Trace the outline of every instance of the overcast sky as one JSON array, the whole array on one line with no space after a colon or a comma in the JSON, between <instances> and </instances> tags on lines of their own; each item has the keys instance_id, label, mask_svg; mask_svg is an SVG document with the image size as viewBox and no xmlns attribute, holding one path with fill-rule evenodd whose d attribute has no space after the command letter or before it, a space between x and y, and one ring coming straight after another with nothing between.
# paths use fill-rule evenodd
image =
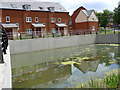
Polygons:
<instances>
[{"instance_id":1,"label":"overcast sky","mask_svg":"<svg viewBox=\"0 0 120 90\"><path fill-rule=\"evenodd\" d=\"M90 9L94 9L96 11L100 12L105 9L107 9L113 11L116 6L117 8L118 4L118 3L120 0L36 0L39 1L43 1L56 2L60 2L62 6L64 6L67 10L68 11L70 12L70 16L73 12L73 11L77 9L78 7L83 6L87 9L89 10Z\"/></svg>"}]
</instances>

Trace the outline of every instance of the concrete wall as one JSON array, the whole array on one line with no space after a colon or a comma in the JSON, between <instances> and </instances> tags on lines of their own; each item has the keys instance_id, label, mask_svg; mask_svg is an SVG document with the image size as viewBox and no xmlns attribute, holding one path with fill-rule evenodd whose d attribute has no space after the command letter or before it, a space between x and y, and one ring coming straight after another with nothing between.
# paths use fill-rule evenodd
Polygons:
<instances>
[{"instance_id":1,"label":"concrete wall","mask_svg":"<svg viewBox=\"0 0 120 90\"><path fill-rule=\"evenodd\" d=\"M120 39L120 34L107 34L105 35L98 35L97 34L95 43L98 44L120 44L120 40L119 37Z\"/></svg>"},{"instance_id":2,"label":"concrete wall","mask_svg":"<svg viewBox=\"0 0 120 90\"><path fill-rule=\"evenodd\" d=\"M90 44L99 43L118 43L118 34L112 34L110 35L86 35L74 36L66 37L50 38L44 38L38 39L22 40L11 40L9 41L10 47L10 53L13 54L23 53L28 52L32 52L42 50L52 49L59 48L68 47L82 45Z\"/></svg>"},{"instance_id":3,"label":"concrete wall","mask_svg":"<svg viewBox=\"0 0 120 90\"><path fill-rule=\"evenodd\" d=\"M95 42L96 36L97 35L87 35L83 36L85 35L81 35L79 36L64 37L52 38L42 38L38 39L22 40L11 40L9 41L10 47L10 53L12 54L23 53L28 52L32 52L42 50L52 49L59 48L74 46L82 45L87 44L93 44Z\"/></svg>"}]
</instances>

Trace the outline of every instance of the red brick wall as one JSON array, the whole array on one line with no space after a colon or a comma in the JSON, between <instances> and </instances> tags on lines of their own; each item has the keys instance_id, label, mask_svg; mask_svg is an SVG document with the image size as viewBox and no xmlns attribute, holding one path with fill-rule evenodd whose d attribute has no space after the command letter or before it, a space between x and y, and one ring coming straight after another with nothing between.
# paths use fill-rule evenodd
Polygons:
<instances>
[{"instance_id":1,"label":"red brick wall","mask_svg":"<svg viewBox=\"0 0 120 90\"><path fill-rule=\"evenodd\" d=\"M83 7L78 8L75 12L74 10L74 12L72 16L71 15L72 21L72 30L86 30L87 32L87 29L92 29L92 26L95 26L95 30L98 30L98 22L87 22L75 23L75 20L80 11L80 10L84 9L82 10L87 10Z\"/></svg>"},{"instance_id":2,"label":"red brick wall","mask_svg":"<svg viewBox=\"0 0 120 90\"><path fill-rule=\"evenodd\" d=\"M58 23L60 22L58 22L58 18L61 18L61 22L59 23L64 23L66 23L67 27L68 25L67 29L69 30L69 17L70 19L69 14L70 13L62 13L54 12L50 12L49 15L49 28L51 32L52 28L56 28L56 27L55 23ZM52 17L57 19L55 19L56 21L57 22L53 23L51 21L51 19Z\"/></svg>"},{"instance_id":3,"label":"red brick wall","mask_svg":"<svg viewBox=\"0 0 120 90\"><path fill-rule=\"evenodd\" d=\"M75 24L76 30L83 30L92 29L92 26L95 26L95 30L99 29L98 28L98 22L80 22L82 23L77 23Z\"/></svg>"},{"instance_id":4,"label":"red brick wall","mask_svg":"<svg viewBox=\"0 0 120 90\"><path fill-rule=\"evenodd\" d=\"M31 23L35 23L35 17L38 17L38 22L36 23L45 23L46 27L46 31L50 32L52 29L52 28L56 28L56 27L55 23L58 23L58 18L61 18L61 23L66 23L68 27L67 27L69 31L69 13L55 12L44 12L40 11L42 12L38 11L31 11L15 10L7 10L3 9L2 12L2 23L6 23L6 16L10 16L10 22L8 23L19 23L19 31L22 32L27 31L27 29L31 29L33 28L31 24ZM32 18L32 22L26 22L26 17L30 17ZM56 18L56 22L54 23L51 23L51 17L52 17Z\"/></svg>"},{"instance_id":5,"label":"red brick wall","mask_svg":"<svg viewBox=\"0 0 120 90\"><path fill-rule=\"evenodd\" d=\"M1 20L2 18L2 23L7 23L6 20L6 16L9 16L10 18L10 22L8 23L19 23L19 30L23 31L22 30L23 28L22 27L23 25L22 20L21 16L22 18L22 11L12 10L2 10L2 15Z\"/></svg>"},{"instance_id":6,"label":"red brick wall","mask_svg":"<svg viewBox=\"0 0 120 90\"><path fill-rule=\"evenodd\" d=\"M73 15L71 16L72 20L72 29L75 30L76 30L75 24L75 20L81 9L82 10L87 10L85 8L81 6L81 7L74 11Z\"/></svg>"}]
</instances>

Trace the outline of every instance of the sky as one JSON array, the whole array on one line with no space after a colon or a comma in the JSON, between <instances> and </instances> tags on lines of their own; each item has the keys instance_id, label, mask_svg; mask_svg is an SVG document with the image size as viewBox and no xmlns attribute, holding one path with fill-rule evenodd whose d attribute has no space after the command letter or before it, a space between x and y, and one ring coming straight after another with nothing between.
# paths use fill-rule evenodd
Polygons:
<instances>
[{"instance_id":1,"label":"sky","mask_svg":"<svg viewBox=\"0 0 120 90\"><path fill-rule=\"evenodd\" d=\"M78 7L83 6L87 9L89 9L87 10L93 9L98 12L101 12L105 9L109 9L107 10L113 11L115 8L116 7L118 6L118 3L120 0L36 0L38 1L53 2L58 2L64 7L65 7L66 10L70 12L70 15L72 15L73 11L75 11Z\"/></svg>"}]
</instances>

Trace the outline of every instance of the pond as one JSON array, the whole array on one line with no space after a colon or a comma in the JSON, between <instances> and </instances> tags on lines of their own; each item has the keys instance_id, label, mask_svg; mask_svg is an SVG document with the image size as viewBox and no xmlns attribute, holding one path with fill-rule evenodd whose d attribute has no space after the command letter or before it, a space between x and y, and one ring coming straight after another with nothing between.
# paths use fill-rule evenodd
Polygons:
<instances>
[{"instance_id":1,"label":"pond","mask_svg":"<svg viewBox=\"0 0 120 90\"><path fill-rule=\"evenodd\" d=\"M27 53L21 54L11 55L12 65L12 82L13 88L73 88L77 86L81 83L83 83L87 82L91 80L91 78L96 79L102 79L105 75L106 77L106 73L111 71L115 69L117 70L119 68L119 64L118 60L120 59L120 53L118 52L119 48L119 45L117 44L96 44L94 45L85 45L73 47L64 48L49 50L35 52L31 53Z\"/></svg>"}]
</instances>

